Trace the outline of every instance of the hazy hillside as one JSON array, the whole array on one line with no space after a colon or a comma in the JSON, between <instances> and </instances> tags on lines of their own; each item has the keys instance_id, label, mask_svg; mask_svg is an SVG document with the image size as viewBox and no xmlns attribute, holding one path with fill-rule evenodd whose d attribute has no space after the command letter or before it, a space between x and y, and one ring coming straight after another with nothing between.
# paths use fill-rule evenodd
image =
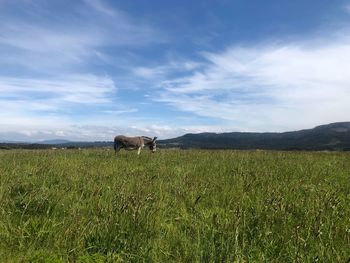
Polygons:
<instances>
[{"instance_id":1,"label":"hazy hillside","mask_svg":"<svg viewBox=\"0 0 350 263\"><path fill-rule=\"evenodd\" d=\"M256 149L279 150L327 150L350 151L350 122L342 122L318 126L312 129L280 133L252 133L244 132L212 133L186 134L176 138L158 141L158 146L162 148L168 148L172 147L185 148L222 149ZM113 141L79 142L74 142L58 140L52 140L34 144L18 143L0 143L0 149L20 148L31 149L45 149L54 147L65 148L89 148L112 147Z\"/></svg>"},{"instance_id":2,"label":"hazy hillside","mask_svg":"<svg viewBox=\"0 0 350 263\"><path fill-rule=\"evenodd\" d=\"M244 132L218 133L185 134L183 136L172 139L160 141L159 143L164 147L197 148L207 148L212 149L216 148L225 149L263 149L286 150L339 150L350 151L350 122L343 122L341 123L335 123L314 127L316 128L297 131L280 133L248 133Z\"/></svg>"}]
</instances>

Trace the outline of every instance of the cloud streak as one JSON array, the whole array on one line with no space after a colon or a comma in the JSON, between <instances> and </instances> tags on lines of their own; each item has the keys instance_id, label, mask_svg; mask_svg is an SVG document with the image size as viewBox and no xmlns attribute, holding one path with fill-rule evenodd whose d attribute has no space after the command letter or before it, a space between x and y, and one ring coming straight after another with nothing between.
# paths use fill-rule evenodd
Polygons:
<instances>
[{"instance_id":1,"label":"cloud streak","mask_svg":"<svg viewBox=\"0 0 350 263\"><path fill-rule=\"evenodd\" d=\"M126 47L140 48L164 41L164 35L146 22L130 16L126 13L100 0L90 0L69 2L69 10L62 6L63 1L53 2L49 4L45 1L22 1L6 2L2 7L0 19L0 102L1 111L0 116L1 125L0 129L1 133L20 130L25 131L16 135L31 136L58 135L54 131L61 131L64 136L72 136L78 129L82 139L93 139L84 133L84 129L71 128L78 124L85 127L94 123L103 127L108 124L115 122L116 117L124 116L117 119L126 125L125 116L137 113L139 108L128 105L118 98L116 81L115 68L121 66L117 64L124 55ZM96 129L92 129L92 133L99 139L99 135ZM112 72L113 77L107 72Z\"/></svg>"},{"instance_id":2,"label":"cloud streak","mask_svg":"<svg viewBox=\"0 0 350 263\"><path fill-rule=\"evenodd\" d=\"M118 13L109 6L104 2L101 0L84 0L84 2L88 4L90 6L97 11L109 16L114 16Z\"/></svg>"},{"instance_id":3,"label":"cloud streak","mask_svg":"<svg viewBox=\"0 0 350 263\"><path fill-rule=\"evenodd\" d=\"M122 112L127 112L128 108L119 103L119 106L114 105L115 95L117 90L113 81L107 77L100 77L92 75L72 75L59 78L45 79L5 78L0 76L0 106L2 109L0 116L2 126L0 131L7 131L27 128L54 129L60 129L76 123L85 123L89 118L89 116L97 116L106 115L105 111L111 111L108 114L110 118Z\"/></svg>"},{"instance_id":4,"label":"cloud streak","mask_svg":"<svg viewBox=\"0 0 350 263\"><path fill-rule=\"evenodd\" d=\"M177 109L212 118L218 118L232 124L238 124L244 130L256 130L260 131L275 130L284 130L309 127L313 125L330 122L347 120L350 109L350 79L348 75L350 56L350 40L345 38L322 43L302 42L276 45L276 44L248 47L242 47L234 46L223 52L202 54L207 61L205 69L184 77L164 81L162 85L165 89L161 93L160 101L168 103Z\"/></svg>"},{"instance_id":5,"label":"cloud streak","mask_svg":"<svg viewBox=\"0 0 350 263\"><path fill-rule=\"evenodd\" d=\"M131 17L119 10L107 5L100 0L76 1L71 5L69 13L58 17L52 10L47 10L39 4L34 6L28 2L21 3L21 7L15 6L17 10L12 10L10 5L4 8L3 15L0 19L0 54L1 58L0 65L6 66L10 65L36 71L52 73L53 68L70 72L77 69L87 68L94 60L99 60L103 63L111 56L104 50L109 47L118 48L137 46L144 46L165 41L165 36L147 23ZM12 15L4 15L6 10Z\"/></svg>"},{"instance_id":6,"label":"cloud streak","mask_svg":"<svg viewBox=\"0 0 350 263\"><path fill-rule=\"evenodd\" d=\"M101 125L74 125L70 124L65 126L60 123L60 126L51 126L50 128L47 126L37 127L33 127L26 125L28 123L23 123L23 126L19 125L15 131L6 131L0 130L0 141L14 141L33 142L54 139L66 139L76 141L112 141L115 136L119 134L123 134L133 136L138 135L153 136L157 136L159 139L172 138L181 134L192 132L209 131L214 128L209 126L198 127L198 126L183 128L167 126L168 125L150 125L146 126L140 125L141 126L129 125L115 125L111 126Z\"/></svg>"},{"instance_id":7,"label":"cloud streak","mask_svg":"<svg viewBox=\"0 0 350 263\"><path fill-rule=\"evenodd\" d=\"M98 104L106 103L110 102L111 93L116 92L116 88L113 81L107 77L99 77L92 75L73 75L55 79L40 79L0 78L0 90L2 94L0 98L10 98L13 100L27 99L33 101L37 99L54 100L58 103L63 103Z\"/></svg>"},{"instance_id":8,"label":"cloud streak","mask_svg":"<svg viewBox=\"0 0 350 263\"><path fill-rule=\"evenodd\" d=\"M346 5L345 4L344 9L345 11L350 14L350 3Z\"/></svg>"},{"instance_id":9,"label":"cloud streak","mask_svg":"<svg viewBox=\"0 0 350 263\"><path fill-rule=\"evenodd\" d=\"M249 131L282 131L309 127L329 122L349 120L347 114L350 110L349 80L347 71L350 61L350 40L346 31L338 31L328 35L326 40L313 36L313 40L267 43L263 44L256 38L251 38L255 45L238 45L234 43L229 46L230 41L245 41L244 37L240 39L225 38L226 30L217 31L218 38L224 41L219 45L193 44L195 39L210 34L210 23L202 25L204 34L191 22L198 15L203 15L188 9L188 15L196 15L185 21L192 30L191 34L181 26L177 27L178 19L168 21L164 14L155 19L153 10L142 10L142 5L135 6L119 3L132 13L123 12L114 1L101 0L55 1L33 0L24 1L15 0L1 2L0 31L0 111L1 133L22 129L22 136L60 136L77 139L79 133L82 139L109 138L112 133L158 134L160 138L175 136L187 132L244 130ZM222 18L226 27L231 28L230 23L241 21ZM152 25L149 21L157 21L159 27L165 29L162 33L157 26ZM348 7L339 6L343 16ZM251 21L252 27L257 25L258 21ZM217 49L225 45L228 49ZM292 26L299 25L287 21ZM202 51L206 47L212 51Z\"/></svg>"}]
</instances>

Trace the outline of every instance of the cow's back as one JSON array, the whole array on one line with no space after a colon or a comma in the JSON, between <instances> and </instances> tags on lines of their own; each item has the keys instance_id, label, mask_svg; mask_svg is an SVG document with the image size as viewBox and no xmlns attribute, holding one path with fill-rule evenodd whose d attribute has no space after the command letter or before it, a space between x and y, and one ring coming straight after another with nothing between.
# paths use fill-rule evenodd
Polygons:
<instances>
[{"instance_id":1,"label":"cow's back","mask_svg":"<svg viewBox=\"0 0 350 263\"><path fill-rule=\"evenodd\" d=\"M139 147L144 144L143 143L142 137L128 137L123 135L119 135L115 137L114 141L119 144L123 145L125 147Z\"/></svg>"},{"instance_id":2,"label":"cow's back","mask_svg":"<svg viewBox=\"0 0 350 263\"><path fill-rule=\"evenodd\" d=\"M127 137L123 135L117 135L116 137L115 135L114 141L118 141L121 142Z\"/></svg>"}]
</instances>

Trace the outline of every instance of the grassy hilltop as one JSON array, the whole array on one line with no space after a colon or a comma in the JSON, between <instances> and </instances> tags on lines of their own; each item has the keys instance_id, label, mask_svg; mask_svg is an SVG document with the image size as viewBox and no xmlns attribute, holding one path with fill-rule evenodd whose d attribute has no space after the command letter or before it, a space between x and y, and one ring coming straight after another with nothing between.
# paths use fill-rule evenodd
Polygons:
<instances>
[{"instance_id":1,"label":"grassy hilltop","mask_svg":"<svg viewBox=\"0 0 350 263\"><path fill-rule=\"evenodd\" d=\"M248 151L162 150L153 155L143 151L139 157L133 152L121 151L117 159L111 151L101 150L40 150L36 151L22 150L0 151L0 262L253 262L346 262L350 257L350 155L346 153Z\"/></svg>"}]
</instances>

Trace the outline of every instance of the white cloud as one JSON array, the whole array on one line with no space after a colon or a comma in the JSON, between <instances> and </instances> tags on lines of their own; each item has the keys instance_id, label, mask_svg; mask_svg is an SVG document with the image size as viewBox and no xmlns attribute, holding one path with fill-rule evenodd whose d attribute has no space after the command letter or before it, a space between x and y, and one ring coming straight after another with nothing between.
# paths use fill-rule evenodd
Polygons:
<instances>
[{"instance_id":1,"label":"white cloud","mask_svg":"<svg viewBox=\"0 0 350 263\"><path fill-rule=\"evenodd\" d=\"M33 105L38 105L38 108L51 108L50 104L58 105L64 103L97 104L107 103L110 102L111 94L117 91L113 80L107 77L100 77L92 75L73 75L60 78L52 79L36 79L16 78L0 77L0 103L8 103L8 104L12 102L17 103L20 101L28 103L33 103ZM47 100L47 104L43 103Z\"/></svg>"},{"instance_id":2,"label":"white cloud","mask_svg":"<svg viewBox=\"0 0 350 263\"><path fill-rule=\"evenodd\" d=\"M261 131L305 128L324 123L349 120L350 107L350 80L348 70L350 66L350 40L345 39L332 39L320 45L309 42L280 45L270 45L250 47L233 47L221 53L202 53L208 62L204 70L196 72L189 76L165 81L161 85L165 88L158 100L165 102L181 110L191 112L201 116L226 120L227 124L239 124L242 130L256 130Z\"/></svg>"},{"instance_id":3,"label":"white cloud","mask_svg":"<svg viewBox=\"0 0 350 263\"><path fill-rule=\"evenodd\" d=\"M137 67L133 69L133 72L136 76L141 77L146 79L150 79L162 76L165 74L165 69L162 67L148 68L150 67Z\"/></svg>"},{"instance_id":4,"label":"white cloud","mask_svg":"<svg viewBox=\"0 0 350 263\"><path fill-rule=\"evenodd\" d=\"M61 122L59 127L52 126L32 127L25 122L22 127L17 125L15 130L8 131L4 130L0 130L0 141L39 141L51 139L65 139L77 141L112 141L115 135L122 134L132 136L136 136L141 135L153 137L156 136L160 139L172 138L186 133L193 132L209 131L214 127L184 127L182 128L163 125L132 125L124 123L118 126L114 125L109 126L103 125L79 125L69 124L65 125Z\"/></svg>"},{"instance_id":5,"label":"white cloud","mask_svg":"<svg viewBox=\"0 0 350 263\"><path fill-rule=\"evenodd\" d=\"M350 15L350 3L344 6L345 11L349 13Z\"/></svg>"},{"instance_id":6,"label":"white cloud","mask_svg":"<svg viewBox=\"0 0 350 263\"><path fill-rule=\"evenodd\" d=\"M119 110L105 110L101 111L102 113L111 114L117 115L120 114L129 113L133 113L138 112L138 109L136 108L125 108L127 109Z\"/></svg>"},{"instance_id":7,"label":"white cloud","mask_svg":"<svg viewBox=\"0 0 350 263\"><path fill-rule=\"evenodd\" d=\"M117 12L103 1L101 0L84 0L86 3L99 12L101 12L107 15L112 16L116 15Z\"/></svg>"},{"instance_id":8,"label":"white cloud","mask_svg":"<svg viewBox=\"0 0 350 263\"><path fill-rule=\"evenodd\" d=\"M2 8L0 19L0 119L1 123L0 132L23 131L21 135L35 138L55 136L83 140L107 139L118 133L157 135L163 139L189 132L247 130L253 131L286 130L311 127L323 123L347 120L350 104L348 69L350 65L350 40L345 38L349 34L341 32L342 37L334 38L330 35L327 41L263 45L244 47L233 46L223 52L206 52L200 53L206 62L189 61L169 55L170 61L162 65L156 65L156 60L134 67L135 61L141 61L123 48L145 46L166 41L166 37L140 17L132 17L103 0L74 1L67 12L55 12L46 1L17 1L13 4L8 1ZM144 109L157 109L160 117L163 105L157 104L154 108L145 106L152 105L152 99L170 105L179 110L192 113L187 116L192 120L174 123L156 116L148 122L143 112L135 107L134 103ZM158 97L153 90L141 91L147 93L135 95L136 99L126 106L115 95L117 89L113 79L117 79L118 87L125 90L133 88L140 90L144 87L160 88ZM195 115L203 116L201 124L196 125L197 119ZM104 75L104 71L113 72L113 78ZM124 63L123 71L114 70ZM11 6L16 9L5 12ZM216 125L200 125L211 122ZM147 101L138 100L147 97ZM150 115L155 112L144 112Z\"/></svg>"},{"instance_id":9,"label":"white cloud","mask_svg":"<svg viewBox=\"0 0 350 263\"><path fill-rule=\"evenodd\" d=\"M107 5L100 0L85 0L83 5L75 1L69 9L69 13L61 16L56 16L53 10L42 11L40 4L33 5L28 2L15 5L15 10L10 10L5 16L6 6L3 11L4 15L0 16L0 54L1 58L0 65L7 66L20 66L26 69L33 69L42 73L52 73L54 69L70 72L78 68L89 68L96 59L102 62L111 61L110 55L103 49L107 47L144 46L165 41L164 35L146 22L131 17L119 10ZM26 13L38 13L37 17Z\"/></svg>"},{"instance_id":10,"label":"white cloud","mask_svg":"<svg viewBox=\"0 0 350 263\"><path fill-rule=\"evenodd\" d=\"M196 69L199 69L202 65L203 64L197 62L191 61L176 60L172 60L167 63L167 64L159 66L147 67L143 66L139 67L135 67L133 70L134 75L146 79L156 79L159 81L167 78L167 77L175 72L185 72L192 71Z\"/></svg>"},{"instance_id":11,"label":"white cloud","mask_svg":"<svg viewBox=\"0 0 350 263\"><path fill-rule=\"evenodd\" d=\"M20 130L41 131L47 130L51 132L56 130L67 129L71 126L78 123L98 122L101 117L107 115L109 119L104 123L111 123L116 115L126 114L132 112L136 112L137 109L124 106L121 102L115 105L115 94L117 90L113 81L109 78L90 75L72 75L60 78L52 79L32 79L6 78L0 77L0 116L1 123L0 132L8 132Z\"/></svg>"}]
</instances>

